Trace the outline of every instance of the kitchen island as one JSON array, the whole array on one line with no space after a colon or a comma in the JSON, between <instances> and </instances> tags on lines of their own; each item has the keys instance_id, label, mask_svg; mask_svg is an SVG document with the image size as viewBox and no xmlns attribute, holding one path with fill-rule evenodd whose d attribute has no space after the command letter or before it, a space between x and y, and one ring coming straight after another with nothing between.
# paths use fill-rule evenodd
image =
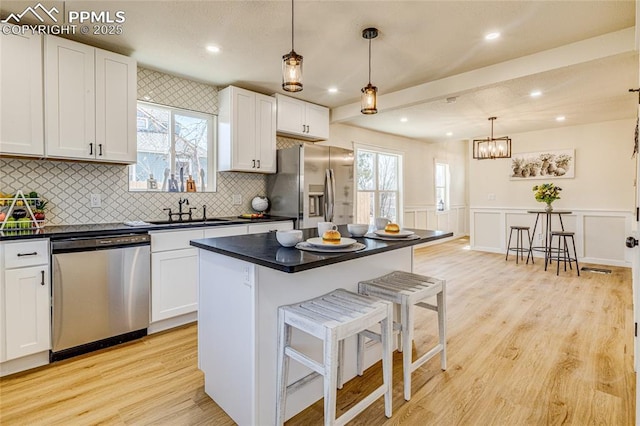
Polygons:
<instances>
[{"instance_id":1,"label":"kitchen island","mask_svg":"<svg viewBox=\"0 0 640 426\"><path fill-rule=\"evenodd\" d=\"M277 243L274 232L260 234L193 240L191 244L199 249L198 363L205 376L205 392L239 425L269 425L275 423L277 332L277 307L320 296L341 287L357 293L357 283L397 270L413 271L413 249L415 245L453 236L451 232L414 230L420 238L409 240L385 241L366 238L356 238L365 248L357 252L345 253L318 253L283 247ZM287 400L287 419L322 398L322 379L317 377L290 394ZM293 345L301 347L319 359L322 352L322 342L294 330L292 338ZM355 338L345 340L344 379L348 380L356 375L355 356ZM366 344L365 349L365 367L380 359L379 344ZM310 371L293 361L290 365L289 379L290 383L308 375ZM316 229L303 230L305 240L317 236ZM338 228L342 235L349 235L345 226Z\"/></svg>"}]
</instances>

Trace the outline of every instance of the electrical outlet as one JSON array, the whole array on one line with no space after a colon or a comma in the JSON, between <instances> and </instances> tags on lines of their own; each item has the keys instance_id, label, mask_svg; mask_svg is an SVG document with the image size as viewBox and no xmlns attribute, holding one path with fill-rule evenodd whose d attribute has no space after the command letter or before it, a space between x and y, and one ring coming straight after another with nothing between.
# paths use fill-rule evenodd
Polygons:
<instances>
[{"instance_id":1,"label":"electrical outlet","mask_svg":"<svg viewBox=\"0 0 640 426\"><path fill-rule=\"evenodd\" d=\"M544 234L540 233L538 235L538 240L541 241L543 240L543 235Z\"/></svg>"},{"instance_id":2,"label":"electrical outlet","mask_svg":"<svg viewBox=\"0 0 640 426\"><path fill-rule=\"evenodd\" d=\"M241 205L242 203L242 196L239 194L233 194L232 197L232 205Z\"/></svg>"},{"instance_id":3,"label":"electrical outlet","mask_svg":"<svg viewBox=\"0 0 640 426\"><path fill-rule=\"evenodd\" d=\"M488 193L487 198L488 200L493 201L497 198L496 197L495 193Z\"/></svg>"},{"instance_id":4,"label":"electrical outlet","mask_svg":"<svg viewBox=\"0 0 640 426\"><path fill-rule=\"evenodd\" d=\"M101 206L101 194L91 194L90 199L90 207L93 208L100 208Z\"/></svg>"}]
</instances>

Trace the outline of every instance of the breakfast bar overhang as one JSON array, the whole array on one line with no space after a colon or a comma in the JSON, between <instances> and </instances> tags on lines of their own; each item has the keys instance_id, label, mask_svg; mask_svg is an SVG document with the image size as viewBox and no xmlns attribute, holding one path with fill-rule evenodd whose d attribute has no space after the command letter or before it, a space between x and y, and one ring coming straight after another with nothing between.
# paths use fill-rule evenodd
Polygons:
<instances>
[{"instance_id":1,"label":"breakfast bar overhang","mask_svg":"<svg viewBox=\"0 0 640 426\"><path fill-rule=\"evenodd\" d=\"M276 242L275 232L227 237L192 240L191 245L199 249L198 363L205 376L205 392L239 425L270 425L275 423L276 380L277 307L313 298L339 288L357 292L358 281L371 279L396 270L413 271L413 250L416 245L453 236L451 232L421 230L413 230L419 238L409 240L385 241L363 238L355 239L366 246L363 250L349 253L318 253L283 247ZM288 396L286 418L290 418L322 397L322 379L310 381ZM345 341L344 379L348 380L356 375L355 358L355 339ZM321 343L307 335L293 333L292 343L319 357L322 352ZM290 384L308 375L310 371L298 363L291 363L289 377ZM365 368L380 359L379 344L366 345ZM317 236L316 229L304 230L304 239ZM340 227L340 233L347 235L346 227Z\"/></svg>"}]
</instances>

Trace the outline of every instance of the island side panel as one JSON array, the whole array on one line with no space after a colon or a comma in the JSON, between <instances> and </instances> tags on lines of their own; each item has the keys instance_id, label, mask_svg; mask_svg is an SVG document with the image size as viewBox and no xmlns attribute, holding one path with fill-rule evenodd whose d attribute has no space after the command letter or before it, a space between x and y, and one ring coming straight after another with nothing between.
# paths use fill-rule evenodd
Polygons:
<instances>
[{"instance_id":1,"label":"island side panel","mask_svg":"<svg viewBox=\"0 0 640 426\"><path fill-rule=\"evenodd\" d=\"M199 250L199 270L198 353L199 365L205 376L205 391L238 425L250 425L263 424L256 421L256 394L255 307L254 264L204 250Z\"/></svg>"},{"instance_id":2,"label":"island side panel","mask_svg":"<svg viewBox=\"0 0 640 426\"><path fill-rule=\"evenodd\" d=\"M357 292L357 285L359 281L371 279L396 270L412 271L413 263L413 247L403 248L291 274L260 266L256 266L257 322L257 332L258 392L257 399L258 411L255 424L262 425L272 424L275 420L277 333L277 307L313 298L339 288ZM320 377L288 396L286 407L286 419L290 418L322 397L322 381ZM323 345L316 338L293 331L292 344L320 362ZM356 351L355 336L345 341L345 381L356 376ZM365 366L369 366L381 358L380 344L366 345ZM306 375L311 371L292 360L290 363L289 384Z\"/></svg>"}]
</instances>

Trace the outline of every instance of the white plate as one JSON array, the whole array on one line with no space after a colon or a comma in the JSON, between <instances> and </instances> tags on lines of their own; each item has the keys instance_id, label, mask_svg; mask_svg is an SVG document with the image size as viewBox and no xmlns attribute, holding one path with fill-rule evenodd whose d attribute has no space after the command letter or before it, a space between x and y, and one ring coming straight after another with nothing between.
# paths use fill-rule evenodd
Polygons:
<instances>
[{"instance_id":1,"label":"white plate","mask_svg":"<svg viewBox=\"0 0 640 426\"><path fill-rule=\"evenodd\" d=\"M324 242L322 238L318 237L307 239L307 243L317 247L326 248L343 248L351 245L357 242L356 240L349 238L341 238L340 243L337 244Z\"/></svg>"},{"instance_id":2,"label":"white plate","mask_svg":"<svg viewBox=\"0 0 640 426\"><path fill-rule=\"evenodd\" d=\"M397 238L402 238L407 237L414 234L414 232L406 230L402 230L397 233L390 233L386 232L383 230L375 230L374 233L379 236Z\"/></svg>"}]
</instances>

